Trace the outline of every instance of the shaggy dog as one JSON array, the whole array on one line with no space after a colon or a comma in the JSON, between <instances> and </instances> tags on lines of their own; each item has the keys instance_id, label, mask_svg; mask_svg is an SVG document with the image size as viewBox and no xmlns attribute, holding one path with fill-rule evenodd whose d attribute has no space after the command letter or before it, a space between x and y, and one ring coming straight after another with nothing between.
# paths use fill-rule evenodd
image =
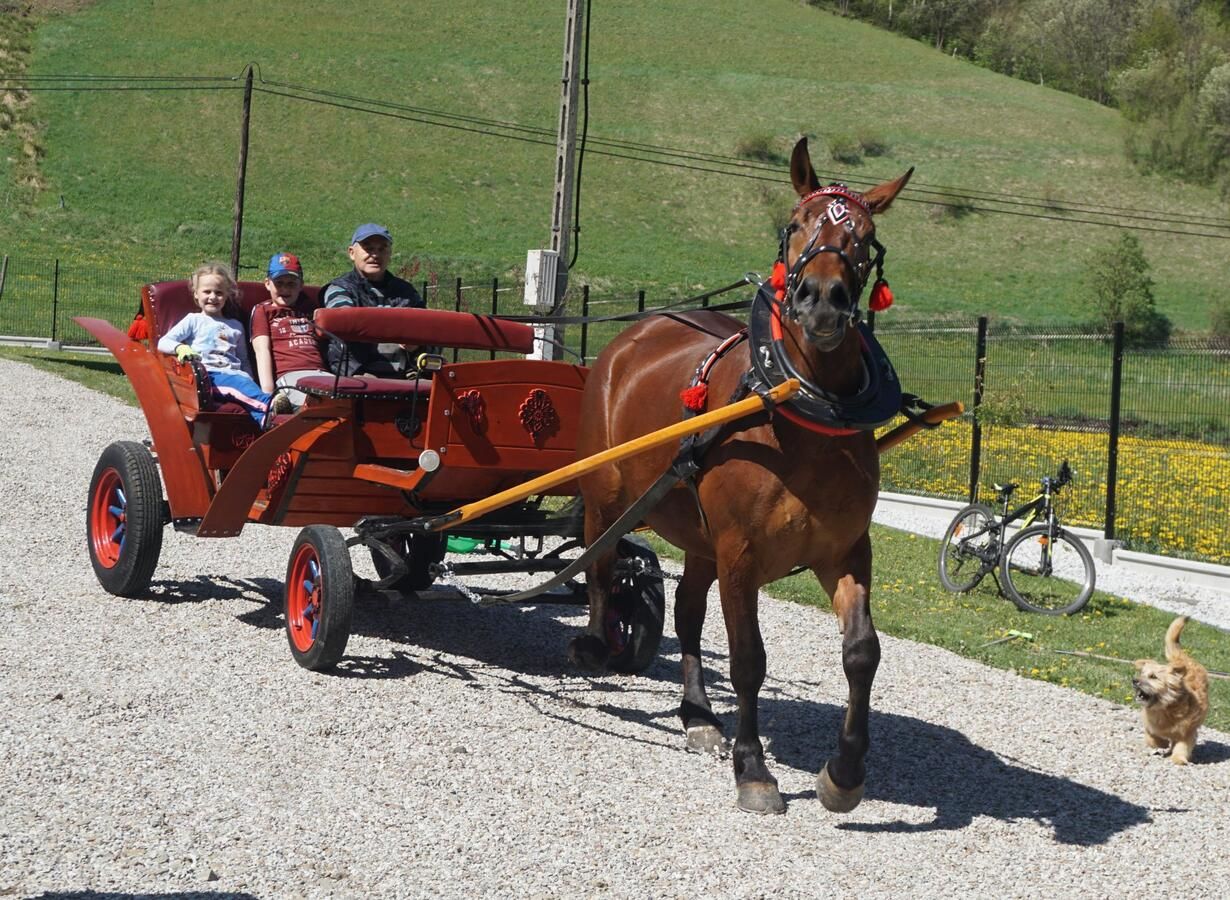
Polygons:
<instances>
[{"instance_id":1,"label":"shaggy dog","mask_svg":"<svg viewBox=\"0 0 1230 900\"><path fill-rule=\"evenodd\" d=\"M1137 674L1133 681L1137 698L1142 702L1146 745L1169 754L1175 764L1183 765L1189 761L1195 746L1198 727L1205 721L1208 711L1208 671L1179 646L1180 635L1188 619L1181 615L1168 627L1164 643L1166 664L1144 659L1135 661Z\"/></svg>"}]
</instances>

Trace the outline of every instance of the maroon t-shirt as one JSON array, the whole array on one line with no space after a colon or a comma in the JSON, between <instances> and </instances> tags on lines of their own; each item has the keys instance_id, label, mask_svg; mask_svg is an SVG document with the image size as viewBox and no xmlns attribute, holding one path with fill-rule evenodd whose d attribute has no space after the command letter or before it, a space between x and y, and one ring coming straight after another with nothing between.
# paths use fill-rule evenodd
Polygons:
<instances>
[{"instance_id":1,"label":"maroon t-shirt","mask_svg":"<svg viewBox=\"0 0 1230 900\"><path fill-rule=\"evenodd\" d=\"M316 307L307 297L301 294L294 308L278 306L271 300L264 301L253 308L250 323L250 338L265 335L270 338L275 376L298 370L321 370L325 368L312 324L312 315Z\"/></svg>"}]
</instances>

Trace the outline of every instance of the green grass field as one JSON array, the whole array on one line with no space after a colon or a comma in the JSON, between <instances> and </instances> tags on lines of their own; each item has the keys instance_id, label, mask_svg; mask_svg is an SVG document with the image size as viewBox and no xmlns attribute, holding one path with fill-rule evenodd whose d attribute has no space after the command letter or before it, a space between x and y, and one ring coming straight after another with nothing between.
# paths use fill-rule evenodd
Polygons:
<instances>
[{"instance_id":1,"label":"green grass field","mask_svg":"<svg viewBox=\"0 0 1230 900\"><path fill-rule=\"evenodd\" d=\"M1058 653L1062 650L1129 660L1160 656L1162 637L1172 616L1151 607L1098 592L1082 612L1070 617L1044 617L1020 612L1007 600L997 595L991 578L967 595L953 595L942 589L935 574L938 541L873 525L872 536L875 557L873 601L875 624L882 633L941 646L957 654L1036 679L1046 680L1121 704L1131 704L1131 666L1124 662ZM0 356L34 365L135 405L135 398L117 363L108 356L0 347ZM1224 632L1195 621L1184 631L1183 644L1212 671L1230 672L1230 642ZM803 574L777 582L768 588L772 596L824 607L830 605L811 575ZM1230 681L1215 678L1211 683L1212 710L1207 724L1224 731L1230 729ZM658 552L678 556L673 549L654 537ZM770 655L787 652L787 648L768 648ZM114 439L137 439L136 435L116 434ZM1011 632L1021 632L1028 637L1012 637ZM987 646L1007 636L1013 639Z\"/></svg>"},{"instance_id":2,"label":"green grass field","mask_svg":"<svg viewBox=\"0 0 1230 900\"><path fill-rule=\"evenodd\" d=\"M591 29L589 136L730 156L757 142L784 156L799 134L809 133L819 174L863 186L915 167L914 182L879 225L893 288L904 313L959 311L1032 321L1082 322L1090 318L1080 275L1092 248L1117 236L1113 228L979 212L953 218L932 204L957 189L1039 198L1019 211L1050 214L1048 204L1092 203L1144 211L1138 224L1179 230L1190 216L1227 218L1227 207L1207 190L1132 171L1123 156L1123 124L1117 112L1048 89L1012 80L937 53L923 45L789 0L674 0L595 8ZM458 5L431 0L410 5L374 0L353 17L320 0L155 4L104 0L44 21L30 39L29 74L240 76L247 62L257 62L266 87L281 82L542 129L534 144L258 93L254 96L243 263L257 267L276 249L299 251L312 281L345 270L343 246L355 222L377 219L393 227L398 264L491 277L520 271L528 250L548 243L564 6L556 0ZM185 272L205 257L229 257L239 131L240 91L37 92L22 115L38 125L40 191L20 186L13 134L0 134L0 190L9 201L0 215L0 253L132 270ZM776 252L773 221L793 200L784 164L742 178L589 153L583 162L580 252L573 281L611 290L649 288L652 300L727 283L750 269L766 271ZM1221 240L1142 232L1160 308L1184 329L1207 329L1210 304L1224 295ZM830 141L861 135L884 143L887 154L840 166L826 157Z\"/></svg>"}]
</instances>

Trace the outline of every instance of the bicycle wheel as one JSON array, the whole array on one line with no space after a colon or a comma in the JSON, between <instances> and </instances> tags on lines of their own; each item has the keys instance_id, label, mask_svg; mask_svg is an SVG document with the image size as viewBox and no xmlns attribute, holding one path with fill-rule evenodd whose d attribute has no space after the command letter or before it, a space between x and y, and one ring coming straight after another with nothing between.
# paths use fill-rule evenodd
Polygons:
<instances>
[{"instance_id":1,"label":"bicycle wheel","mask_svg":"<svg viewBox=\"0 0 1230 900\"><path fill-rule=\"evenodd\" d=\"M1037 525L1022 530L1007 543L1001 564L1003 587L1008 596L1021 610L1049 615L1059 615L1075 613L1085 606L1092 594L1095 580L1095 570L1091 556L1080 540L1061 530L1052 538L1047 525Z\"/></svg>"},{"instance_id":2,"label":"bicycle wheel","mask_svg":"<svg viewBox=\"0 0 1230 900\"><path fill-rule=\"evenodd\" d=\"M989 529L994 523L994 512L984 504L972 504L960 510L948 527L942 540L938 566L939 578L945 589L959 593L969 591L994 567L994 558L991 554L995 533Z\"/></svg>"}]
</instances>

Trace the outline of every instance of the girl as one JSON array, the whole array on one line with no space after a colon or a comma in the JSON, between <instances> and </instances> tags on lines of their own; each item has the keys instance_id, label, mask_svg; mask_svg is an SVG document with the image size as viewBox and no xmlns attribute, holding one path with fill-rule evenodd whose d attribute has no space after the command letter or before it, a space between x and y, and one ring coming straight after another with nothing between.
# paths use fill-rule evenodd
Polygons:
<instances>
[{"instance_id":1,"label":"girl","mask_svg":"<svg viewBox=\"0 0 1230 900\"><path fill-rule=\"evenodd\" d=\"M199 267L192 273L190 281L194 299L201 312L189 313L158 340L158 351L175 355L182 361L195 357L200 359L211 378L214 393L244 406L258 425L266 426L272 395L261 390L260 385L252 378L243 326L236 318L240 315L237 304L238 285L227 267L218 263L208 263Z\"/></svg>"}]
</instances>

